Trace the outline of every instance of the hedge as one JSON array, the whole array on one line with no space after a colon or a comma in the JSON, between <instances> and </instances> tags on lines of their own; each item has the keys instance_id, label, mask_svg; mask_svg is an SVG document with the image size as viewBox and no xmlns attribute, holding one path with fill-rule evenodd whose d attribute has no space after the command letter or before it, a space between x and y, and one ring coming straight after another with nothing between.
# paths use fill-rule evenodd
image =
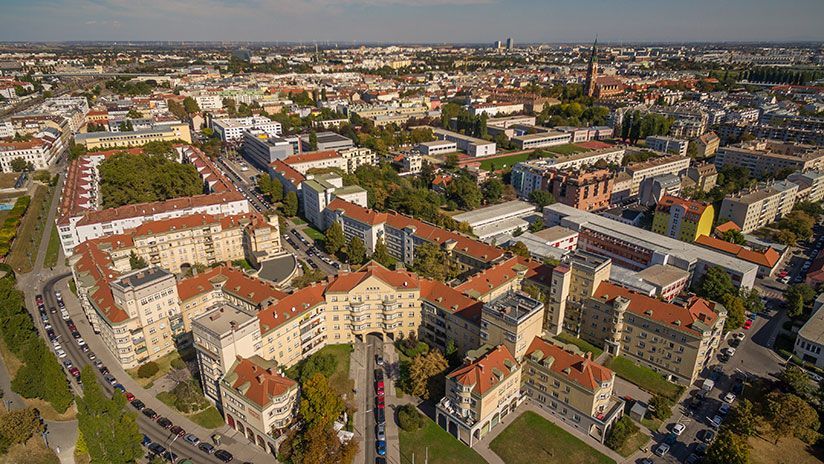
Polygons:
<instances>
[{"instance_id":1,"label":"hedge","mask_svg":"<svg viewBox=\"0 0 824 464\"><path fill-rule=\"evenodd\" d=\"M11 244L17 234L17 230L22 218L26 211L32 199L28 196L23 196L18 198L14 206L9 212L0 228L0 256L4 256L8 254L11 248Z\"/></svg>"}]
</instances>

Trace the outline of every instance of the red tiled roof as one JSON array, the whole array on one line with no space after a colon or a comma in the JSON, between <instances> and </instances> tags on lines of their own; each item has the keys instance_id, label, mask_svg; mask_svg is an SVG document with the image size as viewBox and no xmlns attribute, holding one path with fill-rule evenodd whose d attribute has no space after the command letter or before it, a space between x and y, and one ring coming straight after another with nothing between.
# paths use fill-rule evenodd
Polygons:
<instances>
[{"instance_id":1,"label":"red tiled roof","mask_svg":"<svg viewBox=\"0 0 824 464\"><path fill-rule=\"evenodd\" d=\"M523 278L532 280L549 287L551 281L552 267L535 260L519 256L515 256L496 264L489 268L477 273L455 288L466 294L479 297L488 293L519 277L519 273L523 274Z\"/></svg>"},{"instance_id":2,"label":"red tiled roof","mask_svg":"<svg viewBox=\"0 0 824 464\"><path fill-rule=\"evenodd\" d=\"M306 179L304 175L282 161L280 160L276 160L269 165L274 171L279 173L286 179L296 187Z\"/></svg>"},{"instance_id":3,"label":"red tiled roof","mask_svg":"<svg viewBox=\"0 0 824 464\"><path fill-rule=\"evenodd\" d=\"M276 303L268 306L257 313L262 335L265 334L290 320L294 317L298 317L306 311L325 301L324 292L326 286L325 283L319 283L297 290L291 294L286 295Z\"/></svg>"},{"instance_id":4,"label":"red tiled roof","mask_svg":"<svg viewBox=\"0 0 824 464\"><path fill-rule=\"evenodd\" d=\"M450 373L447 377L453 379L459 384L465 386L471 386L474 391L481 395L504 382L511 374L513 369L517 368L518 363L505 345L499 345L478 359Z\"/></svg>"},{"instance_id":5,"label":"red tiled roof","mask_svg":"<svg viewBox=\"0 0 824 464\"><path fill-rule=\"evenodd\" d=\"M746 247L712 237L702 235L697 238L694 243L729 254L733 255L741 259L765 267L772 268L780 261L781 256L776 250L771 247L762 252L757 251L746 248Z\"/></svg>"},{"instance_id":6,"label":"red tiled roof","mask_svg":"<svg viewBox=\"0 0 824 464\"><path fill-rule=\"evenodd\" d=\"M613 371L587 358L565 350L536 336L527 350L524 359L529 359L541 363L548 357L552 356L553 360L549 368L553 372L574 382L591 391L595 390L603 383L613 379Z\"/></svg>"},{"instance_id":7,"label":"red tiled roof","mask_svg":"<svg viewBox=\"0 0 824 464\"><path fill-rule=\"evenodd\" d=\"M283 161L286 164L291 166L307 162L312 162L329 159L338 158L341 156L336 150L328 150L324 151L309 152L290 156Z\"/></svg>"},{"instance_id":8,"label":"red tiled roof","mask_svg":"<svg viewBox=\"0 0 824 464\"><path fill-rule=\"evenodd\" d=\"M395 212L387 213L386 223L392 227L399 230L409 227L415 228L414 235L420 238L436 244L441 245L449 241L454 241L456 245L453 251L468 255L483 262L492 262L504 255L505 251L500 248L442 228L437 227L416 219Z\"/></svg>"},{"instance_id":9,"label":"red tiled roof","mask_svg":"<svg viewBox=\"0 0 824 464\"><path fill-rule=\"evenodd\" d=\"M420 283L421 293L421 298L441 309L451 313L476 324L480 324L483 303L467 296L455 289L439 281L435 281L426 279L421 279Z\"/></svg>"},{"instance_id":10,"label":"red tiled roof","mask_svg":"<svg viewBox=\"0 0 824 464\"><path fill-rule=\"evenodd\" d=\"M657 322L672 328L688 332L694 335L700 335L700 332L692 327L693 322L700 322L708 326L713 325L718 316L712 309L714 304L703 299L695 297L686 307L664 302L652 297L637 293L613 283L605 281L600 284L592 297L604 301L612 301L618 297L623 297L629 300L629 311L637 315Z\"/></svg>"},{"instance_id":11,"label":"red tiled roof","mask_svg":"<svg viewBox=\"0 0 824 464\"><path fill-rule=\"evenodd\" d=\"M226 376L237 375L231 385L234 390L241 392L247 399L264 408L271 403L271 399L282 396L298 385L295 381L281 375L270 365L275 363L267 362L257 355L249 359L239 358L231 368Z\"/></svg>"},{"instance_id":12,"label":"red tiled roof","mask_svg":"<svg viewBox=\"0 0 824 464\"><path fill-rule=\"evenodd\" d=\"M734 222L730 220L715 227L715 232L720 234L730 230L742 231L741 227Z\"/></svg>"},{"instance_id":13,"label":"red tiled roof","mask_svg":"<svg viewBox=\"0 0 824 464\"><path fill-rule=\"evenodd\" d=\"M691 216L695 220L699 219L709 205L706 203L698 201L686 199L671 195L664 195L661 199L656 207L656 210L662 212L669 213L671 207L676 204L681 206L686 210L686 214Z\"/></svg>"},{"instance_id":14,"label":"red tiled roof","mask_svg":"<svg viewBox=\"0 0 824 464\"><path fill-rule=\"evenodd\" d=\"M405 271L391 271L372 260L356 272L341 272L330 282L326 289L326 292L349 292L362 282L371 277L375 277L384 282L398 289L419 289L418 275Z\"/></svg>"},{"instance_id":15,"label":"red tiled roof","mask_svg":"<svg viewBox=\"0 0 824 464\"><path fill-rule=\"evenodd\" d=\"M260 279L246 275L242 270L226 265L211 269L192 277L181 280L177 283L178 295L181 301L186 301L219 287L224 292L235 296L243 300L248 301L255 305L263 305L281 300L288 295L272 285Z\"/></svg>"},{"instance_id":16,"label":"red tiled roof","mask_svg":"<svg viewBox=\"0 0 824 464\"><path fill-rule=\"evenodd\" d=\"M385 223L387 218L387 213L378 212L344 200L339 198L335 198L327 205L327 209L334 211L340 211L348 218L350 218L365 224L372 225L383 223Z\"/></svg>"},{"instance_id":17,"label":"red tiled roof","mask_svg":"<svg viewBox=\"0 0 824 464\"><path fill-rule=\"evenodd\" d=\"M100 223L142 216L147 216L172 211L218 204L222 204L244 200L243 195L237 191L230 192L198 195L190 197L183 197L162 201L132 205L125 205L117 208L88 212L76 225Z\"/></svg>"}]
</instances>

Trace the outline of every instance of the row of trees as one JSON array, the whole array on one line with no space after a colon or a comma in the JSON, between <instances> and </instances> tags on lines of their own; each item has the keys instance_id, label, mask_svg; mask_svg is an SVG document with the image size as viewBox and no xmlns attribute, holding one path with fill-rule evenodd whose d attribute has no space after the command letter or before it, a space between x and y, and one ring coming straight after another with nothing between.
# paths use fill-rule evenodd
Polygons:
<instances>
[{"instance_id":1,"label":"row of trees","mask_svg":"<svg viewBox=\"0 0 824 464\"><path fill-rule=\"evenodd\" d=\"M545 107L538 116L540 123L550 127L570 125L575 126L585 126L602 125L606 124L609 113L609 108L602 106L592 106L574 102Z\"/></svg>"},{"instance_id":2,"label":"row of trees","mask_svg":"<svg viewBox=\"0 0 824 464\"><path fill-rule=\"evenodd\" d=\"M640 111L635 111L624 116L623 124L621 124L620 139L627 140L634 144L640 140L652 135L664 135L668 134L674 121L672 118L657 114L651 113L647 113L642 115Z\"/></svg>"},{"instance_id":3,"label":"row of trees","mask_svg":"<svg viewBox=\"0 0 824 464\"><path fill-rule=\"evenodd\" d=\"M67 385L65 374L56 357L36 331L31 316L24 306L24 294L15 288L15 279L11 273L0 279L0 333L6 346L11 353L24 363L12 381L12 389L25 398L39 398L49 403L57 412L62 413L68 409L74 399Z\"/></svg>"}]
</instances>

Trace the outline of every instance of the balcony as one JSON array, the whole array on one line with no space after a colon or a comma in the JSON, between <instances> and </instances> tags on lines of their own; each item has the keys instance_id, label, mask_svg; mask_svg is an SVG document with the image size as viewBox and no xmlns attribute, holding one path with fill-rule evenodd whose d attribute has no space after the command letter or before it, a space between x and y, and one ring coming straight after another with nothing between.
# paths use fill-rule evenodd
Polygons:
<instances>
[{"instance_id":1,"label":"balcony","mask_svg":"<svg viewBox=\"0 0 824 464\"><path fill-rule=\"evenodd\" d=\"M382 303L384 312L385 311L392 311L401 309L401 304L399 301L395 300L384 300Z\"/></svg>"},{"instance_id":2,"label":"balcony","mask_svg":"<svg viewBox=\"0 0 824 464\"><path fill-rule=\"evenodd\" d=\"M349 309L353 312L359 312L363 310L368 308L368 304L367 306L364 302L350 302L349 305Z\"/></svg>"}]
</instances>

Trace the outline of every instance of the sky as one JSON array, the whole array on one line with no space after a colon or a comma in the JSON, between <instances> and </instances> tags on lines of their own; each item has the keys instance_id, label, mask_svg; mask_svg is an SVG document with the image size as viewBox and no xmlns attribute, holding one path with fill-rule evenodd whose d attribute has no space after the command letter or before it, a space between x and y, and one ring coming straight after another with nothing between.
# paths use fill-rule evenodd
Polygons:
<instances>
[{"instance_id":1,"label":"sky","mask_svg":"<svg viewBox=\"0 0 824 464\"><path fill-rule=\"evenodd\" d=\"M135 40L205 41L376 42L407 43L489 43L511 37L518 43L591 41L597 32L600 41L613 42L824 41L824 0L434 0L0 0L0 41L64 41L87 40L124 41Z\"/></svg>"}]
</instances>

